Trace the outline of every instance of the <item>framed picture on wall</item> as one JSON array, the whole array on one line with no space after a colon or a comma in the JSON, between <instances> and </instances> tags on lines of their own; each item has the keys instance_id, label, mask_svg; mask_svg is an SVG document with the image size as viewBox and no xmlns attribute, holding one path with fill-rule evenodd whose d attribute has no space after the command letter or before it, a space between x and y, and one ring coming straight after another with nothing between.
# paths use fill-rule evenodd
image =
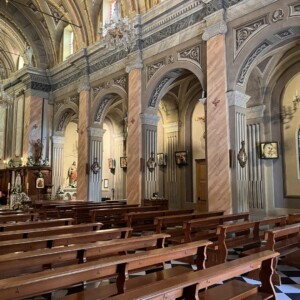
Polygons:
<instances>
[{"instance_id":1,"label":"framed picture on wall","mask_svg":"<svg viewBox=\"0 0 300 300\"><path fill-rule=\"evenodd\" d=\"M178 166L187 165L187 152L185 151L176 151L175 154L175 159L176 163Z\"/></svg>"},{"instance_id":2,"label":"framed picture on wall","mask_svg":"<svg viewBox=\"0 0 300 300\"><path fill-rule=\"evenodd\" d=\"M109 169L113 170L111 169L115 169L116 163L115 164L115 159L111 158L108 159L108 163Z\"/></svg>"},{"instance_id":3,"label":"framed picture on wall","mask_svg":"<svg viewBox=\"0 0 300 300\"><path fill-rule=\"evenodd\" d=\"M103 185L104 189L107 189L109 186L109 180L108 179L104 179L103 181Z\"/></svg>"},{"instance_id":4,"label":"framed picture on wall","mask_svg":"<svg viewBox=\"0 0 300 300\"><path fill-rule=\"evenodd\" d=\"M127 157L120 157L120 167L123 168L127 168Z\"/></svg>"},{"instance_id":5,"label":"framed picture on wall","mask_svg":"<svg viewBox=\"0 0 300 300\"><path fill-rule=\"evenodd\" d=\"M36 188L39 189L45 188L44 187L44 178L37 178L36 181Z\"/></svg>"},{"instance_id":6,"label":"framed picture on wall","mask_svg":"<svg viewBox=\"0 0 300 300\"><path fill-rule=\"evenodd\" d=\"M166 154L164 153L158 153L157 156L157 162L158 166L166 166L167 164L166 158Z\"/></svg>"},{"instance_id":7,"label":"framed picture on wall","mask_svg":"<svg viewBox=\"0 0 300 300\"><path fill-rule=\"evenodd\" d=\"M263 142L265 143L260 143L259 147L260 149L260 158L263 159L276 159L279 157L278 146L278 142Z\"/></svg>"}]
</instances>

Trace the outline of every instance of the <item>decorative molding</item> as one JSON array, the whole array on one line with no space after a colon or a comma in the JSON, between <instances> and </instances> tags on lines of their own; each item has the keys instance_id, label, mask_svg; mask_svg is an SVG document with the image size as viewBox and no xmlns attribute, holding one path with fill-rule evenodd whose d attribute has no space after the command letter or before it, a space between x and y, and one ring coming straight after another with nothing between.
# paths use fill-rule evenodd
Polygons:
<instances>
[{"instance_id":1,"label":"decorative molding","mask_svg":"<svg viewBox=\"0 0 300 300\"><path fill-rule=\"evenodd\" d=\"M104 98L100 103L100 104L98 108L97 113L95 117L95 120L94 121L99 123L100 121L101 123L101 118L104 110L106 106L109 102L112 99L108 98Z\"/></svg>"},{"instance_id":2,"label":"decorative molding","mask_svg":"<svg viewBox=\"0 0 300 300\"><path fill-rule=\"evenodd\" d=\"M113 81L113 84L121 87L126 91L127 91L127 77L128 76L124 75L122 76L121 76L117 78L116 77Z\"/></svg>"},{"instance_id":3,"label":"decorative molding","mask_svg":"<svg viewBox=\"0 0 300 300\"><path fill-rule=\"evenodd\" d=\"M264 16L249 23L245 24L234 30L235 32L235 36L236 40L235 43L235 48L237 52L241 49L246 42L247 41L256 33L265 28L268 24L267 20L267 16Z\"/></svg>"},{"instance_id":4,"label":"decorative molding","mask_svg":"<svg viewBox=\"0 0 300 300\"><path fill-rule=\"evenodd\" d=\"M93 87L93 98L95 98L98 93L105 88L105 83L101 83L99 86L95 87Z\"/></svg>"},{"instance_id":5,"label":"decorative molding","mask_svg":"<svg viewBox=\"0 0 300 300\"><path fill-rule=\"evenodd\" d=\"M291 28L289 28L289 29L278 32L275 34L273 35L275 36L281 40L283 40L287 38L289 38L294 35L295 35Z\"/></svg>"},{"instance_id":6,"label":"decorative molding","mask_svg":"<svg viewBox=\"0 0 300 300\"><path fill-rule=\"evenodd\" d=\"M164 66L165 66L165 61L163 60L161 60L151 65L147 65L147 80L149 81L152 77L158 70Z\"/></svg>"},{"instance_id":7,"label":"decorative molding","mask_svg":"<svg viewBox=\"0 0 300 300\"><path fill-rule=\"evenodd\" d=\"M58 123L56 131L63 131L64 125L66 120L70 113L70 111L65 111L61 116L60 121Z\"/></svg>"},{"instance_id":8,"label":"decorative molding","mask_svg":"<svg viewBox=\"0 0 300 300\"><path fill-rule=\"evenodd\" d=\"M194 46L178 53L178 60L189 60L194 61L198 64L200 65L201 61L200 45L195 45L197 46Z\"/></svg>"},{"instance_id":9,"label":"decorative molding","mask_svg":"<svg viewBox=\"0 0 300 300\"><path fill-rule=\"evenodd\" d=\"M151 98L150 101L149 105L150 107L154 107L155 108L156 106L159 94L164 87L168 82L171 79L168 77L163 77L162 79L157 86L154 91L152 96L152 100Z\"/></svg>"},{"instance_id":10,"label":"decorative molding","mask_svg":"<svg viewBox=\"0 0 300 300\"><path fill-rule=\"evenodd\" d=\"M57 25L63 16L64 15L60 14L59 10L57 10L57 8L51 4L49 3L47 3L51 12L51 13L53 17L53 19L56 25Z\"/></svg>"},{"instance_id":11,"label":"decorative molding","mask_svg":"<svg viewBox=\"0 0 300 300\"><path fill-rule=\"evenodd\" d=\"M69 98L69 102L70 101L74 103L78 106L79 106L79 95L73 95L75 96L70 96Z\"/></svg>"},{"instance_id":12,"label":"decorative molding","mask_svg":"<svg viewBox=\"0 0 300 300\"><path fill-rule=\"evenodd\" d=\"M231 106L237 106L242 108L246 108L247 103L250 98L250 96L235 90L236 91L231 91L227 92L227 96L228 104L229 108Z\"/></svg>"},{"instance_id":13,"label":"decorative molding","mask_svg":"<svg viewBox=\"0 0 300 300\"><path fill-rule=\"evenodd\" d=\"M163 125L164 131L166 133L179 132L180 126L180 122L175 122L171 123L168 123Z\"/></svg>"},{"instance_id":14,"label":"decorative molding","mask_svg":"<svg viewBox=\"0 0 300 300\"><path fill-rule=\"evenodd\" d=\"M300 5L299 3L295 3L291 5L290 6L290 16L299 16L300 14Z\"/></svg>"},{"instance_id":15,"label":"decorative molding","mask_svg":"<svg viewBox=\"0 0 300 300\"><path fill-rule=\"evenodd\" d=\"M88 76L84 76L79 80L78 93L81 93L83 91L90 91L90 85L89 78Z\"/></svg>"},{"instance_id":16,"label":"decorative molding","mask_svg":"<svg viewBox=\"0 0 300 300\"><path fill-rule=\"evenodd\" d=\"M171 64L175 62L175 58L171 55L170 54L167 58L167 64Z\"/></svg>"},{"instance_id":17,"label":"decorative molding","mask_svg":"<svg viewBox=\"0 0 300 300\"><path fill-rule=\"evenodd\" d=\"M157 115L149 114L145 113L141 113L143 114L140 114L141 122L142 125L148 125L157 126L158 123L160 119L161 118Z\"/></svg>"},{"instance_id":18,"label":"decorative molding","mask_svg":"<svg viewBox=\"0 0 300 300\"><path fill-rule=\"evenodd\" d=\"M279 21L282 21L284 18L284 13L282 9L277 9L279 10L274 11L272 15L272 22L275 23Z\"/></svg>"},{"instance_id":19,"label":"decorative molding","mask_svg":"<svg viewBox=\"0 0 300 300\"><path fill-rule=\"evenodd\" d=\"M266 106L264 105L257 105L259 106L255 106L253 107L247 108L247 119L251 119L262 118L264 117L264 113Z\"/></svg>"},{"instance_id":20,"label":"decorative molding","mask_svg":"<svg viewBox=\"0 0 300 300\"><path fill-rule=\"evenodd\" d=\"M126 72L129 73L133 70L136 69L143 69L144 65L143 64L142 55L140 51L137 53L137 57L136 57L130 62L128 64L126 68Z\"/></svg>"},{"instance_id":21,"label":"decorative molding","mask_svg":"<svg viewBox=\"0 0 300 300\"><path fill-rule=\"evenodd\" d=\"M268 47L272 44L269 41L265 40L264 42L259 45L256 49L254 49L245 62L239 74L238 78L238 82L236 82L240 85L243 85L248 71L253 62L258 56L261 53Z\"/></svg>"},{"instance_id":22,"label":"decorative molding","mask_svg":"<svg viewBox=\"0 0 300 300\"><path fill-rule=\"evenodd\" d=\"M202 36L202 39L205 41L207 41L212 38L220 34L226 34L227 32L227 25L225 21L223 20L206 28Z\"/></svg>"}]
</instances>

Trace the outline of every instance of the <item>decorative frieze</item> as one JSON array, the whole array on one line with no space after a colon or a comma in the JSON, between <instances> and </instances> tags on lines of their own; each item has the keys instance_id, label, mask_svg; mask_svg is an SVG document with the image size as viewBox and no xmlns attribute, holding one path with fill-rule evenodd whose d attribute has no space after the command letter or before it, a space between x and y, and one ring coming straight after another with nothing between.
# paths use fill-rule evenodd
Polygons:
<instances>
[{"instance_id":1,"label":"decorative frieze","mask_svg":"<svg viewBox=\"0 0 300 300\"><path fill-rule=\"evenodd\" d=\"M56 7L49 3L47 3L48 5L54 20L56 25L57 25L59 21L60 21L63 16L56 8Z\"/></svg>"},{"instance_id":2,"label":"decorative frieze","mask_svg":"<svg viewBox=\"0 0 300 300\"><path fill-rule=\"evenodd\" d=\"M195 62L200 65L201 61L200 52L200 45L196 45L198 46L194 46L178 53L178 60L190 60Z\"/></svg>"},{"instance_id":3,"label":"decorative frieze","mask_svg":"<svg viewBox=\"0 0 300 300\"><path fill-rule=\"evenodd\" d=\"M79 95L76 95L69 97L70 102L72 102L76 104L78 107L79 105Z\"/></svg>"},{"instance_id":4,"label":"decorative frieze","mask_svg":"<svg viewBox=\"0 0 300 300\"><path fill-rule=\"evenodd\" d=\"M269 41L265 40L265 41L255 48L245 62L239 74L238 80L238 84L241 85L245 84L244 83L245 78L250 67L254 61L258 56L261 53L268 47L272 44Z\"/></svg>"},{"instance_id":5,"label":"decorative frieze","mask_svg":"<svg viewBox=\"0 0 300 300\"><path fill-rule=\"evenodd\" d=\"M124 75L122 76L121 76L113 80L113 84L121 87L126 91L127 91L127 77L128 76Z\"/></svg>"},{"instance_id":6,"label":"decorative frieze","mask_svg":"<svg viewBox=\"0 0 300 300\"><path fill-rule=\"evenodd\" d=\"M64 125L66 120L69 115L70 112L69 111L65 111L62 115L59 122L58 123L57 127L57 131L63 131Z\"/></svg>"},{"instance_id":7,"label":"decorative frieze","mask_svg":"<svg viewBox=\"0 0 300 300\"><path fill-rule=\"evenodd\" d=\"M282 9L280 9L275 11L274 11L272 15L272 22L274 22L275 23L284 19L284 13Z\"/></svg>"},{"instance_id":8,"label":"decorative frieze","mask_svg":"<svg viewBox=\"0 0 300 300\"><path fill-rule=\"evenodd\" d=\"M156 72L165 65L165 61L163 60L161 60L151 65L148 65L147 68L147 76L148 82Z\"/></svg>"},{"instance_id":9,"label":"decorative frieze","mask_svg":"<svg viewBox=\"0 0 300 300\"><path fill-rule=\"evenodd\" d=\"M290 7L290 16L299 16L300 14L300 4L298 3L293 3L295 4L291 4Z\"/></svg>"},{"instance_id":10,"label":"decorative frieze","mask_svg":"<svg viewBox=\"0 0 300 300\"><path fill-rule=\"evenodd\" d=\"M246 41L250 39L253 35L268 25L266 16L264 16L260 18L247 24L245 24L236 29L235 30L235 36L236 40L235 43L236 51L239 51Z\"/></svg>"},{"instance_id":11,"label":"decorative frieze","mask_svg":"<svg viewBox=\"0 0 300 300\"><path fill-rule=\"evenodd\" d=\"M279 38L281 40L288 38L289 38L294 35L294 32L290 29L286 29L288 30L284 30L276 33L275 36Z\"/></svg>"},{"instance_id":12,"label":"decorative frieze","mask_svg":"<svg viewBox=\"0 0 300 300\"><path fill-rule=\"evenodd\" d=\"M95 117L95 122L101 122L101 118L104 110L106 106L109 102L112 99L108 98L103 98L98 108L97 113Z\"/></svg>"},{"instance_id":13,"label":"decorative frieze","mask_svg":"<svg viewBox=\"0 0 300 300\"><path fill-rule=\"evenodd\" d=\"M155 108L156 106L156 102L157 104L158 97L161 91L168 82L171 79L168 77L163 77L159 84L158 85L155 89L151 99L150 100L149 106Z\"/></svg>"}]
</instances>

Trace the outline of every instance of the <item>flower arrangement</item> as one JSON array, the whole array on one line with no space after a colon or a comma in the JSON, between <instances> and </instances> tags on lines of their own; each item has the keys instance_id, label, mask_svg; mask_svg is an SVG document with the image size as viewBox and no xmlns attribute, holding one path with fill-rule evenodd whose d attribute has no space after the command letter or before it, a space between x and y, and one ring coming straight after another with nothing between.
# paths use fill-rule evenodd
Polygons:
<instances>
[{"instance_id":1,"label":"flower arrangement","mask_svg":"<svg viewBox=\"0 0 300 300\"><path fill-rule=\"evenodd\" d=\"M12 205L11 209L16 210L29 211L30 209L30 202L31 202L29 197L28 196L28 195L23 192L21 193L14 194L13 198L12 199Z\"/></svg>"}]
</instances>

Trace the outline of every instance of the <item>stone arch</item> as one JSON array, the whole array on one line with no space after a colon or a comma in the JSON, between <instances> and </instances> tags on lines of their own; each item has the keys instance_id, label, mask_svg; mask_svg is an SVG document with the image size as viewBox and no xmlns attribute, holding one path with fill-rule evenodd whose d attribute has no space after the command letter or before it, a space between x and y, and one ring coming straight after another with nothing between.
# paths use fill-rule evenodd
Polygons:
<instances>
[{"instance_id":1,"label":"stone arch","mask_svg":"<svg viewBox=\"0 0 300 300\"><path fill-rule=\"evenodd\" d=\"M78 106L74 103L70 103L66 105L61 105L61 106L55 114L54 119L54 129L55 135L58 133L63 133L64 135L65 129L66 127L69 122L75 120L77 121L78 117Z\"/></svg>"},{"instance_id":2,"label":"stone arch","mask_svg":"<svg viewBox=\"0 0 300 300\"><path fill-rule=\"evenodd\" d=\"M205 86L204 81L205 80L203 72L201 68L193 63L188 61L179 61L181 62L176 62L172 64L167 65L158 70L153 76L150 80L146 89L146 97L147 101L146 102L147 108L152 108L157 109L158 104L161 97L165 94L169 87L184 71L188 71L194 74L198 79L202 87Z\"/></svg>"},{"instance_id":3,"label":"stone arch","mask_svg":"<svg viewBox=\"0 0 300 300\"><path fill-rule=\"evenodd\" d=\"M96 96L93 102L91 112L91 121L92 123L103 124L103 122L109 108L114 101L119 98L123 99L124 103L124 104L127 108L127 101L128 97L127 94L123 88L117 86L113 86L108 89L104 89L99 92Z\"/></svg>"}]
</instances>

